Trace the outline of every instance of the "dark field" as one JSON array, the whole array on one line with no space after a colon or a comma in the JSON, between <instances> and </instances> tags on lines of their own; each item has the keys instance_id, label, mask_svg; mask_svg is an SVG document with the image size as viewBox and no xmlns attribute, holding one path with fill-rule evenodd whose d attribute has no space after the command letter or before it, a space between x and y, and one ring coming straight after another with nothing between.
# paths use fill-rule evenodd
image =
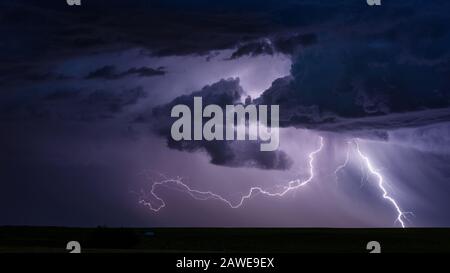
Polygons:
<instances>
[{"instance_id":1,"label":"dark field","mask_svg":"<svg viewBox=\"0 0 450 273\"><path fill-rule=\"evenodd\" d=\"M82 252L87 253L131 252L172 253L216 253L306 253L367 253L366 244L370 241L377 241L381 243L381 248L383 253L396 252L450 252L450 229L333 229L277 228L107 228L103 227L95 228L30 227L0 227L0 252L68 252L65 245L70 241L78 241L81 245Z\"/></svg>"}]
</instances>

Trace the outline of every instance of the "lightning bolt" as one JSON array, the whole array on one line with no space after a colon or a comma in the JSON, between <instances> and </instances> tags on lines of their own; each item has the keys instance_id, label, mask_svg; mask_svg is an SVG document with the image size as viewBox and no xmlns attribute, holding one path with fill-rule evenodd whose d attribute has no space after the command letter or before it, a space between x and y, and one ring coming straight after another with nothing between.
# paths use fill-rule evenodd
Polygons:
<instances>
[{"instance_id":1,"label":"lightning bolt","mask_svg":"<svg viewBox=\"0 0 450 273\"><path fill-rule=\"evenodd\" d=\"M154 205L152 201L146 201L151 199L142 191L139 203L147 207L156 212L158 212L167 205L163 199L155 191L161 186L168 186L175 185L175 189L186 193L196 200L219 200L231 208L235 209L241 207L245 201L250 199L259 193L271 197L283 197L288 193L304 186L311 182L315 178L314 165L314 161L317 154L321 152L324 146L323 137L319 137L320 143L318 148L309 154L309 177L305 180L297 179L290 181L284 186L282 191L272 192L259 187L251 187L246 195L241 196L240 200L234 203L218 194L211 191L201 191L192 188L183 182L183 178L179 177L173 178L169 178L162 174L159 175L164 179L153 183L150 192L151 197L158 201L160 205ZM403 212L395 199L391 197L385 187L384 179L381 173L374 168L369 158L360 149L358 141L355 139L352 141L347 142L348 146L344 163L338 166L334 173L337 179L340 171L347 167L350 159L350 145L354 142L356 151L368 170L368 172L377 178L377 185L382 193L382 197L391 203L397 214L396 222L399 222L402 228L406 228L404 220L407 220L406 216L407 212Z\"/></svg>"},{"instance_id":2,"label":"lightning bolt","mask_svg":"<svg viewBox=\"0 0 450 273\"><path fill-rule=\"evenodd\" d=\"M350 146L351 142L349 140L347 143L346 157L344 163L338 166L334 172L334 173L336 177L336 182L338 182L338 173L345 168L346 168L349 162L350 156Z\"/></svg>"},{"instance_id":3,"label":"lightning bolt","mask_svg":"<svg viewBox=\"0 0 450 273\"><path fill-rule=\"evenodd\" d=\"M361 150L357 139L353 139L352 141L347 142L349 146L348 146L344 163L338 166L335 171L336 182L338 178L338 173L347 166L349 162L350 152L350 145L352 142L355 144L355 148L359 156L369 172L371 174L377 178L377 185L382 193L382 197L390 202L393 206L397 212L397 216L396 221L398 221L403 228L405 228L405 224L403 219L407 219L405 215L411 212L403 212L397 202L394 198L390 196L384 185L384 179L382 175L379 171L374 168L368 156L365 155Z\"/></svg>"},{"instance_id":4,"label":"lightning bolt","mask_svg":"<svg viewBox=\"0 0 450 273\"><path fill-rule=\"evenodd\" d=\"M377 178L378 182L378 184L377 182L378 187L382 193L382 197L391 203L392 205L395 209L397 213L397 216L396 221L398 221L402 227L403 228L405 228L405 224L403 220L404 219L406 219L405 212L402 211L397 202L394 198L390 196L384 185L384 180L382 174L374 168L368 156L364 155L359 146L358 140L354 140L356 150L358 154L365 163L370 173Z\"/></svg>"},{"instance_id":5,"label":"lightning bolt","mask_svg":"<svg viewBox=\"0 0 450 273\"><path fill-rule=\"evenodd\" d=\"M352 141L348 141L347 144L346 154L345 161L335 169L334 173L335 177L336 185L339 181L338 173L347 167L348 164L350 159L350 153ZM362 173L360 181L361 185L362 188L363 186L363 182L367 180L367 175L368 177L367 171L365 171L365 169L364 162L361 162L360 165L361 173ZM355 141L354 138L353 141Z\"/></svg>"},{"instance_id":6,"label":"lightning bolt","mask_svg":"<svg viewBox=\"0 0 450 273\"><path fill-rule=\"evenodd\" d=\"M248 194L242 196L238 202L234 203L219 195L210 191L201 191L193 189L184 183L182 178L178 177L174 179L163 176L164 180L157 182L153 182L150 193L152 197L156 199L160 204L158 206L154 206L151 201L146 201L146 196L141 196L139 203L150 208L153 211L157 212L166 206L165 201L156 193L156 189L161 186L166 186L175 185L182 191L188 194L193 198L197 200L218 200L224 203L231 208L235 209L241 207L246 200L250 199L257 194L262 194L271 197L282 197L288 193L306 185L312 181L315 175L314 170L314 163L315 157L322 149L324 145L323 137L319 137L320 143L319 148L309 154L309 177L305 180L296 179L288 182L288 184L281 192L270 192L260 187L251 187Z\"/></svg>"}]
</instances>

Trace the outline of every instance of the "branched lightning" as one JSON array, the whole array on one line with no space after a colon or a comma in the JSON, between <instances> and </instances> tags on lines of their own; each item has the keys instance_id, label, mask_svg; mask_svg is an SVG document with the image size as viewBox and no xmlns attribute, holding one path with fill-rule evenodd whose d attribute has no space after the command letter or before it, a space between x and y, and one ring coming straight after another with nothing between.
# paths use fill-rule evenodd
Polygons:
<instances>
[{"instance_id":1,"label":"branched lightning","mask_svg":"<svg viewBox=\"0 0 450 273\"><path fill-rule=\"evenodd\" d=\"M361 150L359 146L359 144L357 140L354 141L356 149L356 150L358 154L365 163L369 172L377 178L378 182L377 184L382 193L382 197L387 200L392 204L395 209L397 213L397 216L396 221L398 221L402 227L403 228L405 228L405 224L403 220L404 219L406 219L405 212L402 211L397 202L394 198L390 196L386 189L384 185L384 181L383 177L380 172L375 169L372 164L370 160Z\"/></svg>"},{"instance_id":2,"label":"branched lightning","mask_svg":"<svg viewBox=\"0 0 450 273\"><path fill-rule=\"evenodd\" d=\"M406 223L402 220L407 219L405 215L406 213L401 210L400 207L395 199L389 195L384 185L384 181L383 177L380 172L373 167L372 163L369 158L369 157L364 154L359 147L358 140L354 139L353 142L355 146L356 151L369 172L377 178L377 185L380 190L383 194L383 198L389 201L394 207L397 213L397 217L396 222L397 220L404 229ZM340 171L348 165L350 154L350 145L352 142L348 142L349 146L347 149L347 154L344 163L338 166L334 172L336 179L338 179L337 175L339 171Z\"/></svg>"},{"instance_id":3,"label":"branched lightning","mask_svg":"<svg viewBox=\"0 0 450 273\"><path fill-rule=\"evenodd\" d=\"M318 153L322 151L324 144L323 137L319 137L319 147L310 153L308 162L309 168L309 176L306 180L298 179L289 181L286 186L283 186L281 191L269 191L257 186L250 188L247 194L241 196L237 202L233 202L216 193L209 191L202 191L194 189L189 186L184 182L182 177L169 178L160 173L162 180L153 182L150 192L150 200L144 192L141 193L139 202L154 211L157 212L166 206L165 200L156 193L157 189L161 186L167 186L180 191L184 192L196 200L219 200L231 208L235 209L241 207L245 201L250 199L259 193L271 197L283 197L288 193L306 185L312 181L315 177L315 172L314 161ZM350 151L353 143L358 155L368 171L366 175L370 174L376 177L377 181L377 186L381 192L383 198L391 203L397 214L396 222L400 223L401 227L405 228L405 221L407 212L403 212L397 202L388 192L385 187L384 179L381 173L373 167L372 163L368 156L363 153L359 146L358 140L354 140L347 142L348 146L346 152L345 161L335 169L334 174L338 180L338 173L348 166L350 159ZM155 201L159 203L156 206Z\"/></svg>"},{"instance_id":4,"label":"branched lightning","mask_svg":"<svg viewBox=\"0 0 450 273\"><path fill-rule=\"evenodd\" d=\"M351 142L350 141L348 142L347 143L348 146L346 152L346 157L344 163L343 163L337 167L334 173L336 177L336 183L338 180L338 173L345 168L346 168L349 162L350 156L350 146Z\"/></svg>"},{"instance_id":5,"label":"branched lightning","mask_svg":"<svg viewBox=\"0 0 450 273\"><path fill-rule=\"evenodd\" d=\"M349 163L350 157L350 152L352 147L351 145L355 140L352 141L347 141L346 157L345 158L344 162L335 169L334 173L336 181L337 184L339 181L338 173L347 167ZM368 175L366 170L364 162L361 161L360 163L360 167L361 171L362 174L360 179L361 187L363 186L363 182L366 180Z\"/></svg>"},{"instance_id":6,"label":"branched lightning","mask_svg":"<svg viewBox=\"0 0 450 273\"><path fill-rule=\"evenodd\" d=\"M382 174L377 170L373 166L368 156L364 154L361 150L359 146L358 140L354 139L353 141L349 141L348 144L349 145L346 152L346 158L343 164L339 165L334 172L337 180L338 178L338 174L342 169L346 168L349 162L351 144L354 143L356 151L358 155L362 160L362 164L367 167L366 168L370 174L374 175L377 179L377 185L382 193L382 197L390 202L393 206L397 212L397 216L396 221L398 221L403 228L405 227L404 219L408 219L406 217L407 212L403 212L400 208L397 201L392 197L388 193L384 185L384 180ZM361 182L363 179L367 179L367 172L361 178Z\"/></svg>"},{"instance_id":7,"label":"branched lightning","mask_svg":"<svg viewBox=\"0 0 450 273\"><path fill-rule=\"evenodd\" d=\"M166 205L165 201L156 193L156 189L160 186L164 186L175 185L184 192L188 194L193 198L197 200L217 200L221 201L231 208L240 208L246 200L250 199L257 194L262 194L271 197L282 197L288 193L306 185L314 179L314 161L315 157L322 149L324 145L323 141L323 137L319 137L320 143L318 149L309 154L309 176L306 180L296 179L288 182L287 186L284 186L282 191L278 192L270 192L260 187L251 187L248 194L242 196L238 202L234 203L219 195L210 191L201 191L193 189L184 183L182 178L178 177L174 179L163 176L164 180L153 183L150 191L151 197L155 198L160 203L158 206L154 206L151 201L146 201L146 199L141 196L140 203L148 207L152 210L156 212L165 207Z\"/></svg>"}]
</instances>

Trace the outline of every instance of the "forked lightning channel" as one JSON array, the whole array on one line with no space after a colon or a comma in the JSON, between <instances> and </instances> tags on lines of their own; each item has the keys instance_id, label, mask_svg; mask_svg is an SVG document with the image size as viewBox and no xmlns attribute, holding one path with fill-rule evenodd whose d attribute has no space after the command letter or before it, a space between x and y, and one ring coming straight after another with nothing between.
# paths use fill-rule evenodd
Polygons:
<instances>
[{"instance_id":1,"label":"forked lightning channel","mask_svg":"<svg viewBox=\"0 0 450 273\"><path fill-rule=\"evenodd\" d=\"M180 190L186 193L196 200L219 200L231 208L236 209L241 207L248 200L258 194L261 194L270 197L283 197L290 192L294 191L309 184L315 177L315 167L314 165L317 154L321 152L324 146L324 141L323 137L319 137L319 143L317 149L308 154L309 176L306 180L297 179L289 181L285 187L280 191L269 191L257 186L251 187L246 195L241 196L237 202L233 202L227 199L222 196L211 191L202 191L192 188L184 182L182 177L171 178L161 175L162 181L156 181L152 184L150 192L151 198L154 198L160 204L154 205L155 201L148 201L147 195L143 192L139 201L142 205L146 206L157 213L166 206L166 202L155 191L161 186L175 186ZM397 215L396 221L400 224L402 228L406 227L405 222L406 216L396 200L389 194L386 188L383 176L373 165L369 157L362 152L357 139L347 142L348 146L344 163L338 166L334 172L336 177L340 171L347 167L350 157L350 149L353 144L359 157L362 161L369 172L377 179L376 184L382 195L383 199L388 201L393 207Z\"/></svg>"}]
</instances>

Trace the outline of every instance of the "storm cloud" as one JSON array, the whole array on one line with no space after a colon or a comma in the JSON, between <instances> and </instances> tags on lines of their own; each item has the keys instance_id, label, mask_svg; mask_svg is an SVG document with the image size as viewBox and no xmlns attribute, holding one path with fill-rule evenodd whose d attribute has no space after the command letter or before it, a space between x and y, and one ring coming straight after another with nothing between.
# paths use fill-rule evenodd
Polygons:
<instances>
[{"instance_id":1,"label":"storm cloud","mask_svg":"<svg viewBox=\"0 0 450 273\"><path fill-rule=\"evenodd\" d=\"M52 91L42 97L38 98L33 97L27 101L22 100L20 104L15 103L3 108L0 112L3 120L40 120L50 122L53 120L66 121L78 121L91 122L96 120L111 119L117 118L124 113L127 108L131 107L147 97L147 94L142 87L134 87L136 88L122 89L117 91L100 89L92 90L65 89Z\"/></svg>"},{"instance_id":2,"label":"storm cloud","mask_svg":"<svg viewBox=\"0 0 450 273\"><path fill-rule=\"evenodd\" d=\"M170 130L173 123L176 119L171 117L171 111L174 106L180 104L188 105L193 110L193 97L202 97L204 105L215 104L223 108L227 105L233 105L240 104L241 96L243 96L243 90L239 83L239 79L226 79L204 87L202 90L194 92L188 95L181 96L166 104L153 109L150 122L153 124L153 130L167 139L168 148L191 152L200 151L206 151L210 158L212 164L234 167L251 167L265 169L278 169L282 170L290 168L292 161L286 153L278 150L267 152L260 152L260 141L228 141L218 140L208 141L204 140L196 141L191 141L185 140L177 141L173 140Z\"/></svg>"},{"instance_id":3,"label":"storm cloud","mask_svg":"<svg viewBox=\"0 0 450 273\"><path fill-rule=\"evenodd\" d=\"M348 138L359 137L362 150L384 174L390 191L405 211L413 211L417 215L408 226L449 226L450 219L447 215L449 186L450 58L449 0L389 0L379 7L369 7L365 0L330 1L326 0L246 0L211 1L207 0L113 0L83 1L80 7L67 6L66 1L43 1L13 0L0 2L0 121L3 129L0 179L3 183L1 220L3 224L83 225L220 226L392 226L395 218L391 205L380 200L380 191L370 183L361 187L361 181L375 182L376 177L361 173L361 160L354 151L350 153L349 166L338 173L336 180L346 180L334 188L335 168L346 161ZM170 136L170 108L177 103L192 106L193 96L202 96L205 104L239 104L251 94L245 103L280 105L280 151L261 152L259 141L174 141ZM254 186L277 191L294 179L307 179L311 171L309 152L317 150L320 137L324 140L323 150L314 157L314 178L305 190L295 192L302 198L272 199L257 195L239 211L224 209L216 199L202 207L178 191L168 193L173 199L161 214L149 214L129 192L141 189L140 178L147 187L150 182L140 176L144 169L154 169L172 176L182 176L191 188L214 191L236 200Z\"/></svg>"},{"instance_id":4,"label":"storm cloud","mask_svg":"<svg viewBox=\"0 0 450 273\"><path fill-rule=\"evenodd\" d=\"M135 75L141 77L146 77L161 76L166 74L162 67L155 69L147 67L131 68L125 71L121 72L116 72L116 67L111 65L107 65L89 73L84 79L105 79L112 80L124 78L131 75Z\"/></svg>"},{"instance_id":5,"label":"storm cloud","mask_svg":"<svg viewBox=\"0 0 450 273\"><path fill-rule=\"evenodd\" d=\"M340 123L355 119L354 129L358 129L360 118L386 117L386 129L403 125L390 119L391 115L449 107L449 95L450 51L445 45L450 41L449 31L446 25L448 15L445 11L449 4L443 1L393 1L376 10L367 8L364 1L351 0L345 3L321 1L312 4L305 1L268 2L249 1L244 4L237 1L212 6L203 1L193 1L183 4L176 1L152 1L150 10L146 1L127 1L127 11L139 11L131 18L123 18L118 10L122 7L120 1L100 1L83 5L83 16L79 16L79 11L68 8L62 0L60 5L39 4L20 1L2 3L2 23L11 25L11 32L4 33L5 38L0 50L0 69L5 83L19 75L30 80L63 79L64 75L41 70L44 59L51 59L138 47L151 56L198 55L207 55L216 50L235 49L229 59L251 56L281 54L291 55L293 60L292 80L277 82L259 98L260 103L281 103L283 126L338 128ZM139 67L118 71L114 65L105 65L85 75L87 79L118 79L133 75L141 77L164 75L165 71L160 68ZM24 28L30 20L41 33L39 42L28 48L26 41L36 36ZM446 118L441 116L433 117L429 114L429 122L439 121ZM16 63L17 55L27 57L20 63ZM363 123L368 124L371 119L364 119ZM421 13L416 12L420 3ZM14 33L14 39L7 38ZM202 12L202 16L197 16L197 12Z\"/></svg>"}]
</instances>

